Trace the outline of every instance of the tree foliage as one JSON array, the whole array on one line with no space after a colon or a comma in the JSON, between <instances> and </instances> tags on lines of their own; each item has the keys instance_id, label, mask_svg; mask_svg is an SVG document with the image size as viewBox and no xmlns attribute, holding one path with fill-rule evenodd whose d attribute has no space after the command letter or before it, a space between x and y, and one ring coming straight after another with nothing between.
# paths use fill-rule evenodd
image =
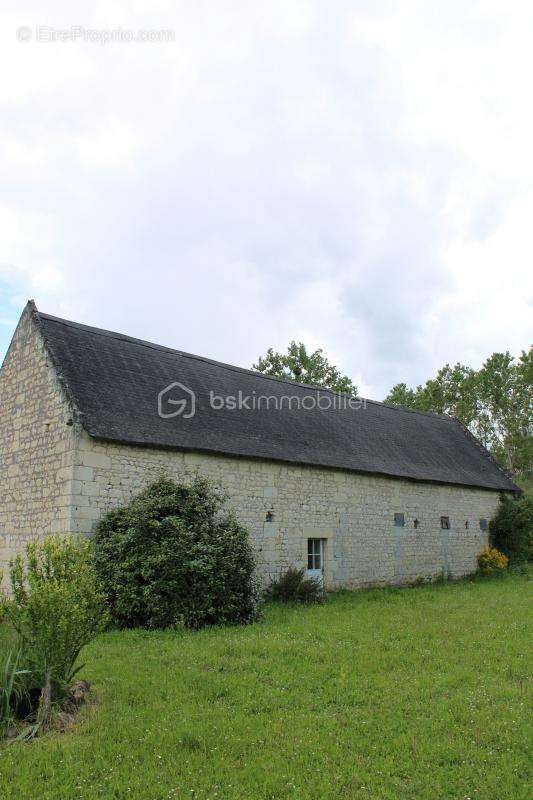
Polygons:
<instances>
[{"instance_id":1,"label":"tree foliage","mask_svg":"<svg viewBox=\"0 0 533 800\"><path fill-rule=\"evenodd\" d=\"M478 371L459 363L452 366L448 364L438 371L437 375L415 389L408 388L405 382L395 385L385 400L387 404L446 414L456 417L469 428L501 464L526 480L531 479L533 455L533 409L531 400L533 383L533 349L523 351L516 360L509 352L492 354Z\"/></svg>"},{"instance_id":2,"label":"tree foliage","mask_svg":"<svg viewBox=\"0 0 533 800\"><path fill-rule=\"evenodd\" d=\"M357 388L348 376L341 374L337 367L331 364L323 354L323 349L317 349L312 353L308 353L305 345L300 342L291 341L286 354L274 352L273 348L269 348L265 356L259 358L252 368L262 373L299 383L307 384L353 395L357 395Z\"/></svg>"},{"instance_id":3,"label":"tree foliage","mask_svg":"<svg viewBox=\"0 0 533 800\"><path fill-rule=\"evenodd\" d=\"M97 572L107 596L113 620L121 627L165 628L180 623L192 628L221 623L245 623L253 620L257 612L257 592L254 577L254 560L247 530L240 524L232 513L223 509L227 498L206 479L198 477L191 481L176 483L168 479L160 479L125 506L109 512L98 524L93 539L94 556Z\"/></svg>"},{"instance_id":4,"label":"tree foliage","mask_svg":"<svg viewBox=\"0 0 533 800\"><path fill-rule=\"evenodd\" d=\"M511 563L519 563L533 560L533 499L524 494L519 497L511 498L507 496L502 496L500 504L496 513L489 523L490 539L492 545L509 557Z\"/></svg>"}]
</instances>

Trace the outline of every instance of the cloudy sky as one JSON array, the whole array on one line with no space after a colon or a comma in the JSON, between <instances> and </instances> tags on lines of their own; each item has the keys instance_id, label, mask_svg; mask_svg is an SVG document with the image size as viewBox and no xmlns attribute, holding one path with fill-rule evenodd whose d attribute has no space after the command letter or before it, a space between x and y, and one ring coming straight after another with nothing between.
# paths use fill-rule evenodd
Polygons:
<instances>
[{"instance_id":1,"label":"cloudy sky","mask_svg":"<svg viewBox=\"0 0 533 800\"><path fill-rule=\"evenodd\" d=\"M533 6L530 1L352 0L298 0L122 3L26 2L3 3L0 43L0 356L5 351L24 302L33 296L41 310L248 367L270 345L282 350L292 337L323 349L371 398L382 399L394 382L422 382L446 361L478 365L494 350L520 351L532 342L533 114L531 99ZM171 41L127 41L145 31L172 31ZM47 41L55 32L78 27L74 41ZM102 42L102 31L123 30L122 41Z\"/></svg>"}]
</instances>

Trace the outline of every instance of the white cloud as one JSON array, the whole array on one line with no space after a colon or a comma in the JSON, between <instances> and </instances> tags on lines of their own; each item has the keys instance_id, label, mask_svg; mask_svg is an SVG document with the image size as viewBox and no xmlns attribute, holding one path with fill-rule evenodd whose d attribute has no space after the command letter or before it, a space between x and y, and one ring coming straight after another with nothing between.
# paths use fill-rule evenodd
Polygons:
<instances>
[{"instance_id":1,"label":"white cloud","mask_svg":"<svg viewBox=\"0 0 533 800\"><path fill-rule=\"evenodd\" d=\"M476 364L494 349L520 350L531 340L531 216L533 209L533 117L528 96L533 54L529 41L533 12L527 2L373 2L278 0L262 5L228 1L209 6L185 3L58 3L44 15L40 3L6 9L0 33L0 69L7 78L0 87L1 279L8 287L0 313L10 319L5 306L33 293L43 309L247 366L271 344L282 348L290 338L305 338L311 347L321 346L371 395L380 398L395 381L421 382L445 361L464 360ZM175 30L175 43L19 43L14 33L20 25Z\"/></svg>"}]
</instances>

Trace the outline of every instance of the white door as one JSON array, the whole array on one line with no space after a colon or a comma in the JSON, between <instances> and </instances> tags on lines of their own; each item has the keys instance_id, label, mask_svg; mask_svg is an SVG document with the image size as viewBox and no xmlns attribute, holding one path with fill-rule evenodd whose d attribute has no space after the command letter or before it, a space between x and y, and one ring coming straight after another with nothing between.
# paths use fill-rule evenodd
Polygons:
<instances>
[{"instance_id":1,"label":"white door","mask_svg":"<svg viewBox=\"0 0 533 800\"><path fill-rule=\"evenodd\" d=\"M311 538L308 541L307 566L307 575L316 579L318 579L321 584L323 583L324 567L325 539Z\"/></svg>"}]
</instances>

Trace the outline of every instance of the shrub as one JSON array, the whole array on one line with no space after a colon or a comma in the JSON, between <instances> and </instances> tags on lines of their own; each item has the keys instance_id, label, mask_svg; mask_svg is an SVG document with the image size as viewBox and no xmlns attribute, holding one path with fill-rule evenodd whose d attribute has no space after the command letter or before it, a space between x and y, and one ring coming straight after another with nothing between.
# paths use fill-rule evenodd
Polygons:
<instances>
[{"instance_id":1,"label":"shrub","mask_svg":"<svg viewBox=\"0 0 533 800\"><path fill-rule=\"evenodd\" d=\"M321 583L315 578L305 576L305 569L298 569L294 567L290 567L276 579L271 582L266 591L266 597L271 600L277 601L306 603L321 602L326 598Z\"/></svg>"},{"instance_id":2,"label":"shrub","mask_svg":"<svg viewBox=\"0 0 533 800\"><path fill-rule=\"evenodd\" d=\"M498 510L489 523L490 539L491 544L507 555L512 563L521 563L533 560L533 499L525 494L517 497L502 496Z\"/></svg>"},{"instance_id":3,"label":"shrub","mask_svg":"<svg viewBox=\"0 0 533 800\"><path fill-rule=\"evenodd\" d=\"M92 562L89 541L80 538L51 536L44 540L31 542L27 546L25 558L19 554L10 564L10 574L13 597L7 607L8 618L18 634L26 668L30 670L32 688L42 688L49 683L52 699L62 695L76 671L75 664L82 648L106 625L105 597L97 587L96 575Z\"/></svg>"},{"instance_id":4,"label":"shrub","mask_svg":"<svg viewBox=\"0 0 533 800\"><path fill-rule=\"evenodd\" d=\"M482 574L487 575L501 574L507 569L509 561L507 557L495 548L489 547L478 554L477 559L479 569Z\"/></svg>"},{"instance_id":5,"label":"shrub","mask_svg":"<svg viewBox=\"0 0 533 800\"><path fill-rule=\"evenodd\" d=\"M223 510L227 497L216 489L208 479L197 477L192 481L175 482L162 478L139 495L128 505L110 512L98 524L93 539L93 554L98 575L107 596L113 619L120 627L141 626L151 628L163 628L179 623L191 628L220 623L248 623L257 617L258 599L254 576L254 560L246 529L237 521L233 513Z\"/></svg>"}]
</instances>

